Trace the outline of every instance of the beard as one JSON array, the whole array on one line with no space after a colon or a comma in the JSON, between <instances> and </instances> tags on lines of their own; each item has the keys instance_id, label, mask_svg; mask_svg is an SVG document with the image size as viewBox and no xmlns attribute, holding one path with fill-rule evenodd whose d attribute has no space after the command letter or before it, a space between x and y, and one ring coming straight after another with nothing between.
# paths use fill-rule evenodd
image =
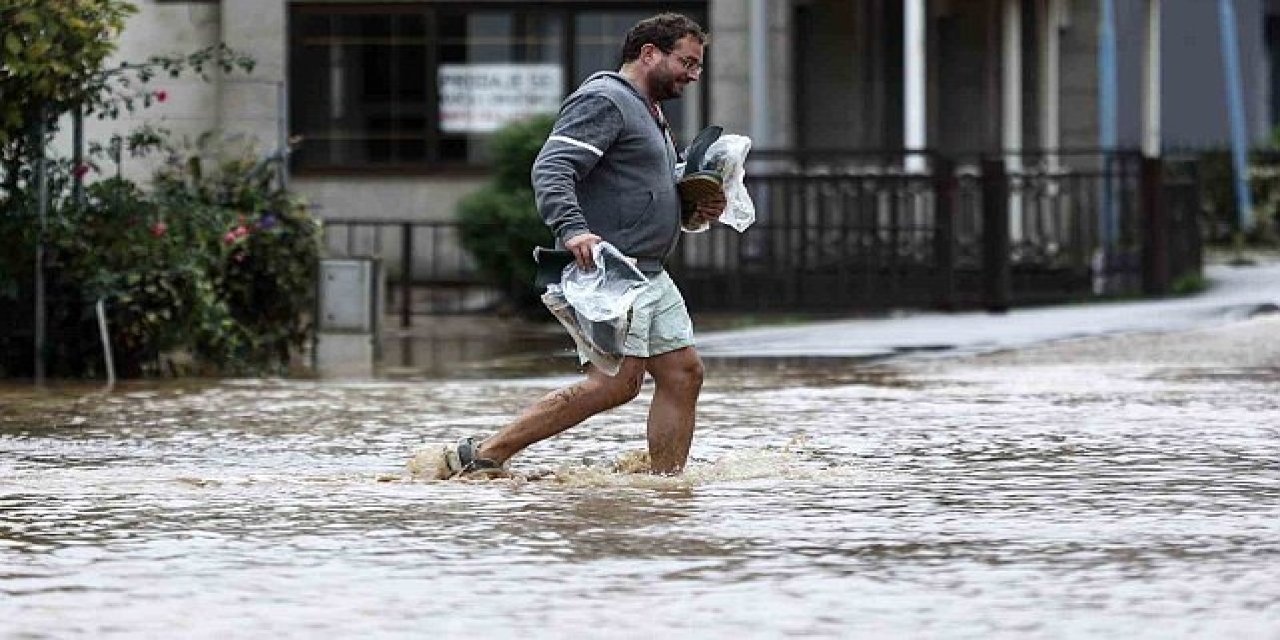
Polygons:
<instances>
[{"instance_id":1,"label":"beard","mask_svg":"<svg viewBox=\"0 0 1280 640\"><path fill-rule=\"evenodd\" d=\"M674 74L662 73L655 76L651 89L651 93L655 101L661 101L681 97L684 88L684 84L680 83Z\"/></svg>"}]
</instances>

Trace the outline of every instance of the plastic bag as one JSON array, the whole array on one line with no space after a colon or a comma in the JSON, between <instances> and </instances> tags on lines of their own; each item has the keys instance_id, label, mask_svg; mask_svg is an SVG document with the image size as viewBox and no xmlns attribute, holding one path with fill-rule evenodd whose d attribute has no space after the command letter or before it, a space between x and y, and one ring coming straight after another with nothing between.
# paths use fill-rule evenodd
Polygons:
<instances>
[{"instance_id":1,"label":"plastic bag","mask_svg":"<svg viewBox=\"0 0 1280 640\"><path fill-rule=\"evenodd\" d=\"M608 375L613 376L620 370L623 358L620 347L629 329L629 315L625 323L587 323L584 330L583 321L565 299L562 289L557 285L551 285L541 297L542 302L567 331L581 354L585 354L589 362ZM588 329L593 329L591 339L587 334Z\"/></svg>"},{"instance_id":2,"label":"plastic bag","mask_svg":"<svg viewBox=\"0 0 1280 640\"><path fill-rule=\"evenodd\" d=\"M727 201L725 210L717 220L741 232L745 231L755 221L755 206L744 184L745 174L745 162L752 143L749 137L733 134L720 136L711 144L696 167L684 167L678 170L681 177L690 176L700 173L709 173L719 178ZM700 225L685 225L683 230L695 233L704 231L711 225L704 223Z\"/></svg>"},{"instance_id":3,"label":"plastic bag","mask_svg":"<svg viewBox=\"0 0 1280 640\"><path fill-rule=\"evenodd\" d=\"M609 375L616 375L622 364L622 351L631 321L631 309L636 299L648 284L648 280L627 257L607 242L600 242L593 249L594 270L584 271L574 262L565 267L559 284L550 284L542 298L543 303L566 329L580 350L592 364Z\"/></svg>"},{"instance_id":4,"label":"plastic bag","mask_svg":"<svg viewBox=\"0 0 1280 640\"><path fill-rule=\"evenodd\" d=\"M594 269L586 272L573 262L564 268L560 285L568 302L583 317L594 322L605 322L624 316L649 281L632 261L608 242L599 242L593 248Z\"/></svg>"}]
</instances>

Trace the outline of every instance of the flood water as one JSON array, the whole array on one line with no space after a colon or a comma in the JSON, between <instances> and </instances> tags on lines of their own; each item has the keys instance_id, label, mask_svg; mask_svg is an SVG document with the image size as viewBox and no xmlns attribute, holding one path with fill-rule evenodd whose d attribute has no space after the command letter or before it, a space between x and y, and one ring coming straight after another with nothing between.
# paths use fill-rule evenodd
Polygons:
<instances>
[{"instance_id":1,"label":"flood water","mask_svg":"<svg viewBox=\"0 0 1280 640\"><path fill-rule=\"evenodd\" d=\"M404 466L421 444L494 429L536 397L571 379L558 375L404 379L367 382L257 381L128 384L108 396L66 386L39 393L15 386L0 391L0 634L5 637L719 637L1280 637L1280 360L1258 359L1254 348L1233 359L1176 354L1184 338L1164 344L1083 343L1053 352L920 362L861 363L842 361L711 363L690 470L677 479L611 473L605 463L642 446L648 385L640 400L532 448L512 464L517 471L557 471L556 478L537 481L431 482L412 477Z\"/></svg>"}]
</instances>

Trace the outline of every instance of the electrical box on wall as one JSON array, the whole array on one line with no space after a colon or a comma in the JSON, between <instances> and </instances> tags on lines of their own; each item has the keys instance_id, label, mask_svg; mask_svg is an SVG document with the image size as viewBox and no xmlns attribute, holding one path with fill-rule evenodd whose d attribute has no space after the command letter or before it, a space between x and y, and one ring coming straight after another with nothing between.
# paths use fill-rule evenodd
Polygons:
<instances>
[{"instance_id":1,"label":"electrical box on wall","mask_svg":"<svg viewBox=\"0 0 1280 640\"><path fill-rule=\"evenodd\" d=\"M369 259L333 259L321 261L319 277L319 327L320 331L335 332L373 333L375 329L378 275L376 261Z\"/></svg>"},{"instance_id":2,"label":"electrical box on wall","mask_svg":"<svg viewBox=\"0 0 1280 640\"><path fill-rule=\"evenodd\" d=\"M317 325L314 354L314 363L317 373L323 377L355 377L364 378L373 376L380 356L382 302L385 285L379 260L371 258L327 259L321 261L318 281Z\"/></svg>"}]
</instances>

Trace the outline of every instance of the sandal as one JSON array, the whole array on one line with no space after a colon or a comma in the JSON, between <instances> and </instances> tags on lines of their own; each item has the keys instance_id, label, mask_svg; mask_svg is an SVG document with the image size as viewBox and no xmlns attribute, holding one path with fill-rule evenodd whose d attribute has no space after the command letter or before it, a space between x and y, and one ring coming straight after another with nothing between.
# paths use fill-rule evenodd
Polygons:
<instances>
[{"instance_id":1,"label":"sandal","mask_svg":"<svg viewBox=\"0 0 1280 640\"><path fill-rule=\"evenodd\" d=\"M447 446L445 452L445 461L450 473L449 479L466 476L487 477L493 477L507 474L502 464L490 459L477 457L479 446L474 437L463 437L455 445Z\"/></svg>"}]
</instances>

